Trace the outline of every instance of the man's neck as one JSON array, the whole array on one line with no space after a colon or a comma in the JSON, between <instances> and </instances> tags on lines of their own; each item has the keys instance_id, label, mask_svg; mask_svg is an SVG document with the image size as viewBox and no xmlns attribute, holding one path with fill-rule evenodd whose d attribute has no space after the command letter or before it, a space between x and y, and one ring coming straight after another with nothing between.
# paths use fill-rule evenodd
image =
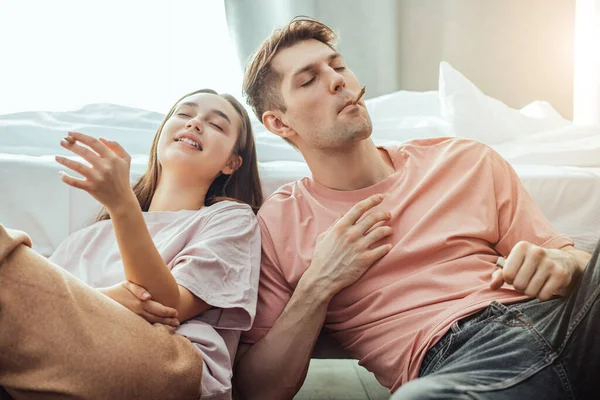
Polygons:
<instances>
[{"instance_id":1,"label":"man's neck","mask_svg":"<svg viewBox=\"0 0 600 400\"><path fill-rule=\"evenodd\" d=\"M332 189L346 191L362 189L373 185L383 180L394 172L394 166L387 152L378 149L370 138L361 141L355 145L338 152L318 151L304 156L311 170L314 179L321 184Z\"/></svg>"}]
</instances>

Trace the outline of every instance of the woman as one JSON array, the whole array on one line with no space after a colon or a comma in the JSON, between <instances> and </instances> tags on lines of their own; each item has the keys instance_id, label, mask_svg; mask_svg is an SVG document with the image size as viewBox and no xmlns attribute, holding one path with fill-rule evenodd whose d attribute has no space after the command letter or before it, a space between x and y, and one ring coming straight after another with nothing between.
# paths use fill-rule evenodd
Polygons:
<instances>
[{"instance_id":1,"label":"woman","mask_svg":"<svg viewBox=\"0 0 600 400\"><path fill-rule=\"evenodd\" d=\"M231 367L241 330L251 327L255 311L260 259L260 234L254 213L263 201L250 122L244 108L231 96L218 94L211 90L201 90L185 96L174 105L157 131L151 150L148 170L132 189L129 183L130 157L118 143L73 132L61 142L62 146L85 159L89 165L57 156L58 163L82 175L82 180L62 172L61 177L66 184L88 192L106 208L97 222L69 236L56 250L49 262L30 249L31 242L24 233L0 228L0 383L14 398L108 398L181 399L205 396L216 399L231 397Z\"/></svg>"}]
</instances>

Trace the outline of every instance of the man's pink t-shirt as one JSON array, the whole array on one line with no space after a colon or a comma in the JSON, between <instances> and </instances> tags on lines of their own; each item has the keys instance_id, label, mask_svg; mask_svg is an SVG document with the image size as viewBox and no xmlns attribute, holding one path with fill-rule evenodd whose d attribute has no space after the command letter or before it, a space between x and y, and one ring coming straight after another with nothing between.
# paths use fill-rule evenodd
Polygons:
<instances>
[{"instance_id":1,"label":"man's pink t-shirt","mask_svg":"<svg viewBox=\"0 0 600 400\"><path fill-rule=\"evenodd\" d=\"M242 341L253 344L266 334L284 309L299 280L310 264L317 236L357 202L377 193L386 193L383 203L375 208L391 212L392 236L380 242L393 244L392 250L369 268L357 282L339 292L330 302L324 328L362 365L375 374L380 383L394 391L402 384L417 377L425 353L443 336L454 322L487 306L493 299L506 304L528 298L507 285L495 291L489 288L498 255L506 257L518 241L526 241L548 248L557 248L574 244L570 239L557 233L524 188L511 166L490 148L478 142L454 138L438 138L408 142L394 148L386 148L395 168L394 173L373 186L353 191L334 191L309 178L283 186L267 199L259 214L262 237L261 275L256 317L252 330L242 334Z\"/></svg>"}]
</instances>

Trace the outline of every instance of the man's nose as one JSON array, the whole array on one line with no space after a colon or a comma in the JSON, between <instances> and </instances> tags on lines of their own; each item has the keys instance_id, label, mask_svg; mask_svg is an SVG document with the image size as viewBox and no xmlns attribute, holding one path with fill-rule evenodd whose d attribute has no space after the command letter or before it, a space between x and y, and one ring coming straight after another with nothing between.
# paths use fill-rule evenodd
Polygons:
<instances>
[{"instance_id":1,"label":"man's nose","mask_svg":"<svg viewBox=\"0 0 600 400\"><path fill-rule=\"evenodd\" d=\"M345 88L346 85L344 77L340 74L336 72L335 71L335 75L332 78L331 82L330 87L332 93L336 93L340 91Z\"/></svg>"}]
</instances>

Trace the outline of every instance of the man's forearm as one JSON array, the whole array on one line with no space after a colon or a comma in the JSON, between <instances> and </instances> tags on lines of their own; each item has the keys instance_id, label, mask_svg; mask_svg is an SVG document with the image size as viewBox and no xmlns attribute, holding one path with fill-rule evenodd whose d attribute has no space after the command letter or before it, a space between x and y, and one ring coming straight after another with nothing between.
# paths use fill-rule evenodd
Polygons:
<instances>
[{"instance_id":1,"label":"man's forearm","mask_svg":"<svg viewBox=\"0 0 600 400\"><path fill-rule=\"evenodd\" d=\"M292 399L304 382L313 348L323 324L331 296L327 294L326 288L321 288L307 280L301 280L286 307L268 334L250 348L238 361L235 367L234 384L238 393L242 399Z\"/></svg>"}]
</instances>

